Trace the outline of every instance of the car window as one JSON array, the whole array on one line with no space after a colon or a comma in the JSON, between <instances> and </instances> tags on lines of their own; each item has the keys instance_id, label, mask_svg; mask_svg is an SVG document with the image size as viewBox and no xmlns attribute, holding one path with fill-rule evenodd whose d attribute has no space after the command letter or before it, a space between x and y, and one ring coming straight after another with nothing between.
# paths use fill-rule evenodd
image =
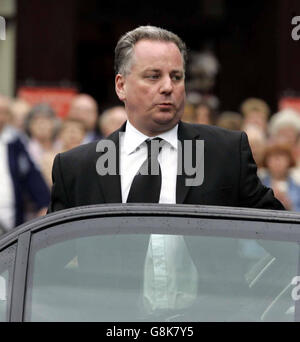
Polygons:
<instances>
[{"instance_id":1,"label":"car window","mask_svg":"<svg viewBox=\"0 0 300 342\"><path fill-rule=\"evenodd\" d=\"M94 220L94 224L71 224L46 230L33 235L31 241L24 320L29 321L233 321L294 321L297 301L297 291L295 280L298 274L299 244L294 242L257 239L202 234L201 226L205 227L217 225L224 226L233 222L222 220L198 220L177 218L174 222L186 228L186 235L172 234L163 231L161 219L148 217L132 222L130 218L123 219L123 229L120 223L115 228L99 229L99 220ZM199 229L192 231L188 229L191 224ZM109 221L102 219L103 226ZM159 227L162 234L156 234Z\"/></svg>"},{"instance_id":2,"label":"car window","mask_svg":"<svg viewBox=\"0 0 300 342\"><path fill-rule=\"evenodd\" d=\"M103 236L95 236L83 237L59 243L36 251L32 256L30 263L32 267L29 271L29 285L30 291L27 295L26 300L25 320L40 321L86 321L127 320L135 320L139 318L139 306L143 277L143 268L148 237L143 235L137 236L133 235Z\"/></svg>"},{"instance_id":3,"label":"car window","mask_svg":"<svg viewBox=\"0 0 300 342\"><path fill-rule=\"evenodd\" d=\"M296 299L292 295L294 286L292 282L298 271L299 246L297 243L259 240L206 237L187 237L186 241L200 276L199 284L200 288L199 295L191 312L201 321L294 321Z\"/></svg>"},{"instance_id":4,"label":"car window","mask_svg":"<svg viewBox=\"0 0 300 342\"><path fill-rule=\"evenodd\" d=\"M16 245L14 244L4 250L0 252L0 322L8 321L9 317L11 297L12 287L12 280L14 264L16 249Z\"/></svg>"}]
</instances>

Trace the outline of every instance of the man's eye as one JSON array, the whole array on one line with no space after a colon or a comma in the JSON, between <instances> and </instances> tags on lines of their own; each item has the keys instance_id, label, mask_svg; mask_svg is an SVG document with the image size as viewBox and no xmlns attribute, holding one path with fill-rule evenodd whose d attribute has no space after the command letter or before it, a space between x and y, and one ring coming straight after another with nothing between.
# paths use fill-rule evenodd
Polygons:
<instances>
[{"instance_id":1,"label":"man's eye","mask_svg":"<svg viewBox=\"0 0 300 342\"><path fill-rule=\"evenodd\" d=\"M182 75L173 75L172 78L173 81L178 81L182 80L183 76L182 78Z\"/></svg>"},{"instance_id":2,"label":"man's eye","mask_svg":"<svg viewBox=\"0 0 300 342\"><path fill-rule=\"evenodd\" d=\"M149 76L145 76L150 79L154 79L154 80L159 78L159 75L147 75Z\"/></svg>"}]
</instances>

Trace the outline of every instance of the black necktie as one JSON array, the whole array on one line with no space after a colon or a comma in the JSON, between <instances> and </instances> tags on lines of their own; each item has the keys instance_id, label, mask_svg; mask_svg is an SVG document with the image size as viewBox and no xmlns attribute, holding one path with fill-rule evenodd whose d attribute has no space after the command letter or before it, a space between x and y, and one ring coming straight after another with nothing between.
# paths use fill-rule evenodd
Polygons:
<instances>
[{"instance_id":1,"label":"black necktie","mask_svg":"<svg viewBox=\"0 0 300 342\"><path fill-rule=\"evenodd\" d=\"M158 203L160 195L161 187L161 169L157 158L161 150L161 146L160 142L164 139L158 138L151 139L153 140L148 139L145 141L147 145L148 156L133 179L129 192L127 200L127 203Z\"/></svg>"}]
</instances>

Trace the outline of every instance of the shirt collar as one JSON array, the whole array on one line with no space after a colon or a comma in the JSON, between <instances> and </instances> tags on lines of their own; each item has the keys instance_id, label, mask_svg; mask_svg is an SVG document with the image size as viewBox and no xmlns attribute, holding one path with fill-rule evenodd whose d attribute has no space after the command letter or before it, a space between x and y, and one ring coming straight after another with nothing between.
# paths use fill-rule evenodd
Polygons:
<instances>
[{"instance_id":1,"label":"shirt collar","mask_svg":"<svg viewBox=\"0 0 300 342\"><path fill-rule=\"evenodd\" d=\"M125 151L128 155L135 151L146 139L159 137L163 139L167 142L174 148L177 150L177 145L178 139L177 134L178 128L178 124L171 129L158 135L153 137L149 137L138 130L127 120L126 127L124 135L124 149Z\"/></svg>"}]
</instances>

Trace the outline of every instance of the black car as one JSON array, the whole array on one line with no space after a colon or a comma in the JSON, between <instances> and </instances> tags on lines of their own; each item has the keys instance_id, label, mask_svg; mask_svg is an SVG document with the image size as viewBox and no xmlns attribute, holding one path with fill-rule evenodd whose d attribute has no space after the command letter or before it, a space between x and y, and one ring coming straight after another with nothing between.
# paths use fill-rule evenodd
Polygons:
<instances>
[{"instance_id":1,"label":"black car","mask_svg":"<svg viewBox=\"0 0 300 342\"><path fill-rule=\"evenodd\" d=\"M60 211L22 225L1 237L0 242L0 321L125 321L129 322L160 321L300 321L300 279L299 267L300 215L296 213L252 209L189 205L116 205L81 207Z\"/></svg>"}]
</instances>

